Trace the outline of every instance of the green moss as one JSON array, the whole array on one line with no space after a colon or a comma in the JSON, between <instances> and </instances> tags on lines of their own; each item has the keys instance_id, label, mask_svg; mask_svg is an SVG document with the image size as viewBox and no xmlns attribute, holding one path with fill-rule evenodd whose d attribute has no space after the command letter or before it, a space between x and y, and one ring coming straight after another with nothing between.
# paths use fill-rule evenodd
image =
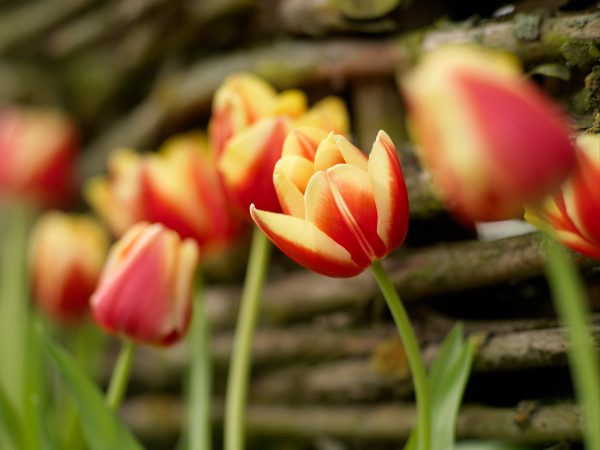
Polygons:
<instances>
[{"instance_id":1,"label":"green moss","mask_svg":"<svg viewBox=\"0 0 600 450\"><path fill-rule=\"evenodd\" d=\"M567 40L560 45L559 50L569 66L576 67L585 68L590 66L597 62L600 58L600 50L592 42L572 39L574 40Z\"/></svg>"},{"instance_id":2,"label":"green moss","mask_svg":"<svg viewBox=\"0 0 600 450\"><path fill-rule=\"evenodd\" d=\"M592 69L590 73L586 76L585 80L584 97L585 107L587 111L600 111L600 65L595 65Z\"/></svg>"},{"instance_id":3,"label":"green moss","mask_svg":"<svg viewBox=\"0 0 600 450\"><path fill-rule=\"evenodd\" d=\"M526 42L534 41L539 38L540 34L541 17L537 15L527 14L517 14L514 19L513 33L518 40Z\"/></svg>"}]
</instances>

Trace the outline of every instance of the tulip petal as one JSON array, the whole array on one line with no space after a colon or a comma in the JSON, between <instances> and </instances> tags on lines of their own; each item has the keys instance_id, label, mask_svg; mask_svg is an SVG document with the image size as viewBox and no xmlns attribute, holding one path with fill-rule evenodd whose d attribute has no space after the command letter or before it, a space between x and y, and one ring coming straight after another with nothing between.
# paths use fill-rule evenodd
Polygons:
<instances>
[{"instance_id":1,"label":"tulip petal","mask_svg":"<svg viewBox=\"0 0 600 450\"><path fill-rule=\"evenodd\" d=\"M383 131L379 131L370 153L368 163L368 169L371 180L378 218L377 229L377 234L385 244L388 252L396 248L404 241L408 228L408 221L409 217L407 192L403 177L402 171L394 145L388 135Z\"/></svg>"},{"instance_id":2,"label":"tulip petal","mask_svg":"<svg viewBox=\"0 0 600 450\"><path fill-rule=\"evenodd\" d=\"M273 175L273 182L282 210L286 213L304 219L305 214L304 199L304 191L313 171L313 167L312 163L304 158L297 156L288 156L279 160L275 167Z\"/></svg>"},{"instance_id":3,"label":"tulip petal","mask_svg":"<svg viewBox=\"0 0 600 450\"><path fill-rule=\"evenodd\" d=\"M346 135L349 133L349 119L347 109L343 100L338 97L330 96L319 101L303 116L298 119L296 123L297 126L310 126L320 128L327 132L332 132L337 134Z\"/></svg>"},{"instance_id":4,"label":"tulip petal","mask_svg":"<svg viewBox=\"0 0 600 450\"><path fill-rule=\"evenodd\" d=\"M269 116L274 116L283 115L291 117L297 117L304 113L307 109L307 105L308 101L306 95L303 91L296 89L291 89L282 92L276 96L269 112L268 113Z\"/></svg>"},{"instance_id":5,"label":"tulip petal","mask_svg":"<svg viewBox=\"0 0 600 450\"><path fill-rule=\"evenodd\" d=\"M288 130L287 122L280 118L268 118L260 121L234 136L228 143L218 162L218 168L227 187L233 201L240 211L246 214L251 203L255 203L259 208L278 212L280 208L273 184L272 176L275 164L281 156L281 149Z\"/></svg>"},{"instance_id":6,"label":"tulip petal","mask_svg":"<svg viewBox=\"0 0 600 450\"><path fill-rule=\"evenodd\" d=\"M368 162L367 158L361 151L342 136L331 134L320 143L317 149L314 160L315 171L326 170L334 165L346 163L358 167L366 172L368 169Z\"/></svg>"},{"instance_id":7,"label":"tulip petal","mask_svg":"<svg viewBox=\"0 0 600 450\"><path fill-rule=\"evenodd\" d=\"M317 148L322 141L327 138L328 133L322 129L308 126L303 126L296 129L289 133L283 145L282 153L282 157L293 155L301 156L311 161L314 161Z\"/></svg>"},{"instance_id":8,"label":"tulip petal","mask_svg":"<svg viewBox=\"0 0 600 450\"><path fill-rule=\"evenodd\" d=\"M305 193L306 219L314 223L324 232L349 251L357 265L363 266L385 255L385 246L377 234L377 213L368 173L353 166L339 164L325 172L317 172L311 179Z\"/></svg>"},{"instance_id":9,"label":"tulip petal","mask_svg":"<svg viewBox=\"0 0 600 450\"><path fill-rule=\"evenodd\" d=\"M296 217L259 210L252 205L250 211L252 218L261 229L286 255L299 264L318 273L328 276L337 277L350 277L356 275L364 270L366 266L359 266L353 261L349 252L318 228L315 224Z\"/></svg>"}]
</instances>

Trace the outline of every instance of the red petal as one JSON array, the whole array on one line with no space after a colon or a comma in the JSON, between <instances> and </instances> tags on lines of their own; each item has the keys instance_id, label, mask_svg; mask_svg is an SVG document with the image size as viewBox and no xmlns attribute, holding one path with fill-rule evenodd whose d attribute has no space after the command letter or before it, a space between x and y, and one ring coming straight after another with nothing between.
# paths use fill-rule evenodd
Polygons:
<instances>
[{"instance_id":1,"label":"red petal","mask_svg":"<svg viewBox=\"0 0 600 450\"><path fill-rule=\"evenodd\" d=\"M369 156L368 168L378 215L377 234L386 245L388 253L400 245L404 241L408 229L409 213L407 192L400 163L394 146L388 135L380 130Z\"/></svg>"},{"instance_id":2,"label":"red petal","mask_svg":"<svg viewBox=\"0 0 600 450\"><path fill-rule=\"evenodd\" d=\"M360 266L368 265L372 261L385 255L385 246L377 234L377 212L368 173L348 164L337 165L325 172L317 172L311 179L306 190L305 197L306 219L316 224L316 226L350 252L355 263Z\"/></svg>"},{"instance_id":3,"label":"red petal","mask_svg":"<svg viewBox=\"0 0 600 450\"><path fill-rule=\"evenodd\" d=\"M358 274L368 267L368 263L360 266L353 261L349 252L320 230L315 224L299 218L282 214L258 210L252 206L250 210L251 217L261 229L286 255L299 264L311 270L324 275L334 277L350 277Z\"/></svg>"}]
</instances>

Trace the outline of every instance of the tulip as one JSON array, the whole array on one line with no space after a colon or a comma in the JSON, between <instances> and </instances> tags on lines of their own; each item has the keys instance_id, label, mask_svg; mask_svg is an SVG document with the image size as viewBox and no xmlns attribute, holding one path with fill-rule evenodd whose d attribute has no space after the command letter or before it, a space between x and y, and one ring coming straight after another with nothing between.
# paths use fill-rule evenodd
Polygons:
<instances>
[{"instance_id":1,"label":"tulip","mask_svg":"<svg viewBox=\"0 0 600 450\"><path fill-rule=\"evenodd\" d=\"M565 120L558 108L531 83L523 78L516 60L507 54L486 51L468 46L449 46L435 50L426 55L421 64L403 80L403 92L407 102L410 122L422 161L431 172L445 200L459 217L467 221L483 221L507 219L519 212L524 203L536 202L559 186L575 165L575 150L569 138Z\"/></svg>"},{"instance_id":2,"label":"tulip","mask_svg":"<svg viewBox=\"0 0 600 450\"><path fill-rule=\"evenodd\" d=\"M214 155L204 136L198 132L172 137L161 148L159 152L140 155L130 150L120 150L113 154L109 162L109 176L91 180L86 187L86 195L90 203L108 223L116 236L122 235L129 227L140 221L158 222L179 233L180 237L194 239L202 247L204 256L214 255L228 247L239 235L241 228L239 222L231 214L227 204L227 199L216 170Z\"/></svg>"},{"instance_id":3,"label":"tulip","mask_svg":"<svg viewBox=\"0 0 600 450\"><path fill-rule=\"evenodd\" d=\"M361 151L340 135L331 134L320 142L312 158L309 143L303 148L297 144L319 138L320 130L300 129L291 134L284 145L286 154L277 162L273 176L274 184L284 213L275 213L258 209L252 204L251 216L264 233L286 254L296 262L318 273L335 277L348 277L356 275L364 270L374 261L381 259L401 244L405 237L408 225L408 199L401 168L395 148L388 135L381 130L378 134L368 159Z\"/></svg>"},{"instance_id":4,"label":"tulip","mask_svg":"<svg viewBox=\"0 0 600 450\"><path fill-rule=\"evenodd\" d=\"M239 221L235 220L229 210L226 197L217 173L213 153L203 134L191 133L172 138L165 143L158 154L149 154L144 159L141 177L143 201L146 210L144 219L153 222L158 222L178 232L182 238L193 238L201 246L204 256L215 253L227 247L238 237L240 230Z\"/></svg>"},{"instance_id":5,"label":"tulip","mask_svg":"<svg viewBox=\"0 0 600 450\"><path fill-rule=\"evenodd\" d=\"M110 155L108 163L109 177L99 176L91 179L85 184L84 194L89 203L99 215L108 225L115 236L120 237L132 226L136 223L146 219L146 210L142 194L141 176L142 172L142 158L131 149L120 149Z\"/></svg>"},{"instance_id":6,"label":"tulip","mask_svg":"<svg viewBox=\"0 0 600 450\"><path fill-rule=\"evenodd\" d=\"M179 340L185 333L189 325L192 309L192 287L195 273L198 263L198 247L195 241L188 239L183 240L174 232L159 224L140 223L131 228L112 248L102 273L98 287L91 299L93 317L101 326L111 332L117 333L143 343L158 345L169 345Z\"/></svg>"},{"instance_id":7,"label":"tulip","mask_svg":"<svg viewBox=\"0 0 600 450\"><path fill-rule=\"evenodd\" d=\"M578 149L576 170L559 191L548 198L539 207L533 206L526 209L526 219L531 223L541 229L550 231L561 242L567 247L591 257L600 259L600 134L582 134L577 139Z\"/></svg>"},{"instance_id":8,"label":"tulip","mask_svg":"<svg viewBox=\"0 0 600 450\"><path fill-rule=\"evenodd\" d=\"M238 73L227 78L215 93L212 107L213 111L209 128L212 143L218 156L223 151L229 139L239 132L263 118L281 115L296 117L304 113L307 108L307 100L305 94L298 90L288 90L278 94L271 85L257 76L246 73Z\"/></svg>"},{"instance_id":9,"label":"tulip","mask_svg":"<svg viewBox=\"0 0 600 450\"><path fill-rule=\"evenodd\" d=\"M0 110L0 197L16 199L25 199L43 207L59 206L67 204L72 198L74 185L74 166L78 141L76 130L66 117L55 111L39 109L21 109L14 107L6 107Z\"/></svg>"},{"instance_id":10,"label":"tulip","mask_svg":"<svg viewBox=\"0 0 600 450\"><path fill-rule=\"evenodd\" d=\"M108 249L108 239L105 232L97 222L89 217L72 215L56 212L47 212L39 219L32 231L30 249L30 261L32 280L33 297L38 305L47 315L60 322L72 322L82 319L88 311L90 297L95 289Z\"/></svg>"},{"instance_id":11,"label":"tulip","mask_svg":"<svg viewBox=\"0 0 600 450\"><path fill-rule=\"evenodd\" d=\"M315 104L310 110L306 110L306 100L303 94L298 91L285 91L277 95L273 89L264 82L254 77L246 75L237 75L227 80L217 92L213 104L213 117L211 121L211 138L217 151L217 165L231 203L241 217L246 217L250 204L254 203L257 208L275 212L281 211L271 179L275 163L280 159L284 140L292 129L302 126L311 126L341 134L348 134L348 117L344 101L335 97L328 97Z\"/></svg>"}]
</instances>

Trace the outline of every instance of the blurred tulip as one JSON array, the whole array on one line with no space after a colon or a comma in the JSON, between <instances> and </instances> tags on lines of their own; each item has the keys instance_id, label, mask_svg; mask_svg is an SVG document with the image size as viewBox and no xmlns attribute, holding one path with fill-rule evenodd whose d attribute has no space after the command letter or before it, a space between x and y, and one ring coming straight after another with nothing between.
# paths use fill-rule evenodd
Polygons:
<instances>
[{"instance_id":1,"label":"blurred tulip","mask_svg":"<svg viewBox=\"0 0 600 450\"><path fill-rule=\"evenodd\" d=\"M408 106L410 121L422 161L430 170L449 206L462 218L468 221L486 221L510 218L521 210L524 203L538 201L558 186L570 172L575 162L575 150L569 139L566 123L559 109L538 90L534 84L524 79L516 60L509 55L468 46L450 46L435 50L426 55L419 66L403 80L403 90Z\"/></svg>"},{"instance_id":2,"label":"blurred tulip","mask_svg":"<svg viewBox=\"0 0 600 450\"><path fill-rule=\"evenodd\" d=\"M213 153L204 135L199 133L176 136L166 142L157 154L149 154L144 159L142 174L142 183L143 201L146 207L145 220L161 223L179 233L182 238L191 238L197 241L202 249L203 257L228 247L234 239L238 237L240 230L240 223L231 215L224 192L217 173Z\"/></svg>"},{"instance_id":3,"label":"blurred tulip","mask_svg":"<svg viewBox=\"0 0 600 450\"><path fill-rule=\"evenodd\" d=\"M213 145L217 148L218 168L232 204L242 217L247 217L248 208L252 202L259 209L276 212L280 211L279 203L272 183L271 177L275 164L281 156L283 142L290 131L297 127L308 125L341 134L348 134L348 116L344 101L335 97L328 97L315 104L310 110L306 110L306 99L304 94L299 91L285 91L279 94L267 83L251 75L243 74L230 77L217 92L213 104L213 115L210 128Z\"/></svg>"},{"instance_id":4,"label":"blurred tulip","mask_svg":"<svg viewBox=\"0 0 600 450\"><path fill-rule=\"evenodd\" d=\"M224 149L229 139L239 132L248 127L262 118L283 115L290 117L298 117L307 110L307 100L305 94L298 90L291 90L283 91L280 95L269 83L254 75L246 73L238 73L227 78L215 93L212 107L213 111L209 128L211 140L218 156Z\"/></svg>"},{"instance_id":5,"label":"blurred tulip","mask_svg":"<svg viewBox=\"0 0 600 450\"><path fill-rule=\"evenodd\" d=\"M142 194L141 178L142 170L142 157L129 149L120 149L109 156L108 167L109 173L107 177L99 176L88 181L84 189L84 194L87 200L94 209L107 224L115 236L120 237L127 230L136 223L146 219L146 209Z\"/></svg>"},{"instance_id":6,"label":"blurred tulip","mask_svg":"<svg viewBox=\"0 0 600 450\"><path fill-rule=\"evenodd\" d=\"M158 224L140 223L131 228L112 248L102 273L98 287L91 299L92 312L95 319L101 326L110 331L121 334L139 342L157 345L168 345L177 341L186 333L189 324L192 310L192 289L199 256L198 247L195 241L189 239L181 240L177 233Z\"/></svg>"},{"instance_id":7,"label":"blurred tulip","mask_svg":"<svg viewBox=\"0 0 600 450\"><path fill-rule=\"evenodd\" d=\"M322 132L318 129L302 128L289 135L284 146L285 155L277 162L273 176L275 186L284 214L263 211L251 206L251 216L257 224L274 243L294 261L318 273L336 277L350 277L362 272L374 261L384 257L402 243L407 231L409 216L407 194L400 164L393 144L385 132L379 132L368 159L362 152L342 136L331 134L321 141L313 155L311 147Z\"/></svg>"},{"instance_id":8,"label":"blurred tulip","mask_svg":"<svg viewBox=\"0 0 600 450\"><path fill-rule=\"evenodd\" d=\"M15 107L6 107L0 110L0 197L27 200L43 207L64 206L72 200L75 180L74 171L74 164L78 147L78 139L76 130L66 117L55 111L40 109L22 109Z\"/></svg>"},{"instance_id":9,"label":"blurred tulip","mask_svg":"<svg viewBox=\"0 0 600 450\"><path fill-rule=\"evenodd\" d=\"M30 260L32 281L33 297L37 304L47 315L60 322L72 322L83 318L88 310L90 297L96 287L109 245L106 233L97 222L89 217L72 215L56 212L49 212L41 216L31 233Z\"/></svg>"},{"instance_id":10,"label":"blurred tulip","mask_svg":"<svg viewBox=\"0 0 600 450\"><path fill-rule=\"evenodd\" d=\"M577 167L573 174L563 186L561 190L545 200L540 207L528 207L525 216L528 221L540 229L549 231L555 234L556 238L569 248L594 258L600 259L600 134L582 134L577 138L577 143L580 150L577 154Z\"/></svg>"},{"instance_id":11,"label":"blurred tulip","mask_svg":"<svg viewBox=\"0 0 600 450\"><path fill-rule=\"evenodd\" d=\"M87 186L86 195L90 203L109 224L115 235L119 236L132 225L140 221L158 222L179 233L182 238L192 238L202 247L204 257L218 252L229 246L239 235L242 226L230 213L225 194L218 176L213 153L204 135L200 133L191 133L173 137L164 144L158 152L139 155L130 150L121 150L111 156L109 177L100 177L91 181Z\"/></svg>"}]
</instances>

